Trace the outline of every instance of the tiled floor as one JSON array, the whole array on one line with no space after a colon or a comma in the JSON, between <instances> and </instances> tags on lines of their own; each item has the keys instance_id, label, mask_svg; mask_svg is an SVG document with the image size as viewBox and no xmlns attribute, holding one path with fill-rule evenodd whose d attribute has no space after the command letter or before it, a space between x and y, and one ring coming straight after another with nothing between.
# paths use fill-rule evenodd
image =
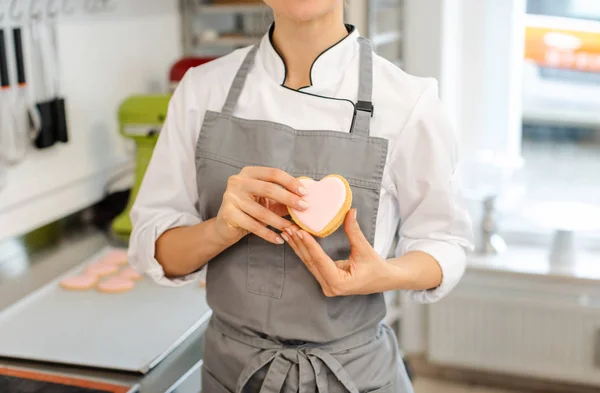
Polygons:
<instances>
[{"instance_id":1,"label":"tiled floor","mask_svg":"<svg viewBox=\"0 0 600 393\"><path fill-rule=\"evenodd\" d=\"M479 386L471 386L442 381L438 381L422 378L418 378L415 382L414 386L415 390L415 393L521 393L519 392L487 388Z\"/></svg>"}]
</instances>

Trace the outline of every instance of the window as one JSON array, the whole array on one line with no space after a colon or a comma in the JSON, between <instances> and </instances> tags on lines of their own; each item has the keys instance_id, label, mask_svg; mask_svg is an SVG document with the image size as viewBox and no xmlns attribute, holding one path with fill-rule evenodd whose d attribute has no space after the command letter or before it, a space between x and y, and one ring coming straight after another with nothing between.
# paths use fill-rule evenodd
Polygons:
<instances>
[{"instance_id":1,"label":"window","mask_svg":"<svg viewBox=\"0 0 600 393\"><path fill-rule=\"evenodd\" d=\"M545 202L572 202L600 206L600 0L528 0L526 24L525 66L523 80L523 121L522 150L525 166L516 177L520 184L526 185L524 211ZM502 223L508 241L549 241L549 230L537 224L535 219L513 214ZM586 247L600 249L600 230L580 235L588 240L582 242Z\"/></svg>"}]
</instances>

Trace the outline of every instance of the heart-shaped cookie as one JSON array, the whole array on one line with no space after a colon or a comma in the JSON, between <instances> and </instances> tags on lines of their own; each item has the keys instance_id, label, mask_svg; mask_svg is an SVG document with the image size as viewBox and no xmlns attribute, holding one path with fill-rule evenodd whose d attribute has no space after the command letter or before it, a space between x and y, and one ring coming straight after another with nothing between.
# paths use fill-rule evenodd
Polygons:
<instances>
[{"instance_id":1,"label":"heart-shaped cookie","mask_svg":"<svg viewBox=\"0 0 600 393\"><path fill-rule=\"evenodd\" d=\"M288 208L288 210L294 222L304 230L313 235L322 238L328 236L337 230L343 222L352 204L352 194L351 189L346 179L338 175L329 175L318 181L305 177L298 178L308 192L303 198L308 203L309 207L304 211Z\"/></svg>"}]
</instances>

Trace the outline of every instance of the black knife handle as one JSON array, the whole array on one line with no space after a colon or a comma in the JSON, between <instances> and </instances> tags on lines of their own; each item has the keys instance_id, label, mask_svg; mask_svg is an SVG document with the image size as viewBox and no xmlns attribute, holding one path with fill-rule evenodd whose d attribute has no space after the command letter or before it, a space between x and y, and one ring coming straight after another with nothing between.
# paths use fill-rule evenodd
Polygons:
<instances>
[{"instance_id":1,"label":"black knife handle","mask_svg":"<svg viewBox=\"0 0 600 393\"><path fill-rule=\"evenodd\" d=\"M36 104L38 110L41 117L41 129L35 142L35 146L39 149L47 148L52 146L56 143L56 139L54 133L54 107L53 100L49 101L40 102Z\"/></svg>"},{"instance_id":2,"label":"black knife handle","mask_svg":"<svg viewBox=\"0 0 600 393\"><path fill-rule=\"evenodd\" d=\"M9 87L10 83L8 71L8 62L6 50L5 33L3 29L0 29L0 87L5 88Z\"/></svg>"},{"instance_id":3,"label":"black knife handle","mask_svg":"<svg viewBox=\"0 0 600 393\"><path fill-rule=\"evenodd\" d=\"M54 136L55 141L60 142L66 143L69 141L68 134L68 129L66 113L65 100L64 98L55 98L53 102L53 114Z\"/></svg>"},{"instance_id":4,"label":"black knife handle","mask_svg":"<svg viewBox=\"0 0 600 393\"><path fill-rule=\"evenodd\" d=\"M25 67L24 63L24 59L22 39L22 33L21 28L13 28L13 36L15 52L17 69L18 84L22 85L26 84Z\"/></svg>"}]
</instances>

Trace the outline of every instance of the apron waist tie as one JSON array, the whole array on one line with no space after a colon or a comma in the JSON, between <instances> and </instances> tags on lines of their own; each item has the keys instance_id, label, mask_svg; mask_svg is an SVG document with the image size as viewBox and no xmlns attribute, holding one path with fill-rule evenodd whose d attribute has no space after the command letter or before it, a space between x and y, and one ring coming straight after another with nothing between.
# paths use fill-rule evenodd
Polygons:
<instances>
[{"instance_id":1,"label":"apron waist tie","mask_svg":"<svg viewBox=\"0 0 600 393\"><path fill-rule=\"evenodd\" d=\"M267 339L248 335L212 315L211 322L217 330L231 339L256 348L264 350L244 368L237 381L236 393L242 393L247 384L254 375L265 366L269 366L268 370L259 393L280 393L293 366L298 364L298 385L296 390L300 393L314 392L314 386L316 385L318 393L329 393L326 369L333 374L347 393L359 393L358 389L344 368L331 354L351 349L376 339L380 330L380 326L374 326L332 343L322 345L306 344L295 346L289 346Z\"/></svg>"}]
</instances>

